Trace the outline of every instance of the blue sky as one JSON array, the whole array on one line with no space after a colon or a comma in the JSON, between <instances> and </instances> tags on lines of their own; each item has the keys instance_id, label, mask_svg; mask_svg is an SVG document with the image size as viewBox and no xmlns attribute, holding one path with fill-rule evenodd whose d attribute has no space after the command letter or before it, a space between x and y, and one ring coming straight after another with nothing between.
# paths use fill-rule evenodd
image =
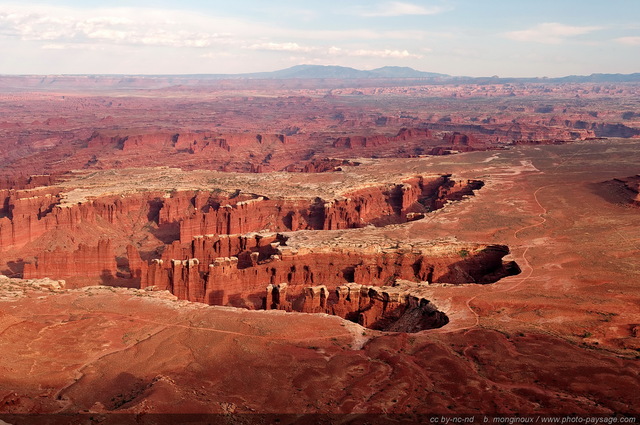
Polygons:
<instances>
[{"instance_id":1,"label":"blue sky","mask_svg":"<svg viewBox=\"0 0 640 425\"><path fill-rule=\"evenodd\" d=\"M369 1L215 0L145 0L131 1L63 0L37 2L5 2L0 0L0 74L57 74L61 73L140 74L238 73L276 70L299 64L341 65L365 70L387 65L409 66L419 70L471 76L560 76L575 74L640 72L640 0L445 0Z\"/></svg>"}]
</instances>

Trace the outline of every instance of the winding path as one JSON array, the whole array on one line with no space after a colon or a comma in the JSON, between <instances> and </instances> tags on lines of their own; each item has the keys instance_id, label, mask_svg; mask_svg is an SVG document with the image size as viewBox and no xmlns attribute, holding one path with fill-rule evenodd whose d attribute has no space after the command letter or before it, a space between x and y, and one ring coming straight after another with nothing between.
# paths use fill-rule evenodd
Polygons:
<instances>
[{"instance_id":1,"label":"winding path","mask_svg":"<svg viewBox=\"0 0 640 425\"><path fill-rule=\"evenodd\" d=\"M533 275L534 268L527 259L526 255L530 247L527 245L521 255L523 267L525 264L528 269L527 275L523 276L514 284L507 288L494 290L494 293L503 293L510 292L518 288L523 283L529 279ZM542 225L548 220L542 216L548 213L547 209L542 206L538 198L538 193L543 189L554 185L547 185L540 187L534 191L533 196L535 202L542 211L537 215L542 221L529 225L525 226L513 232L514 237L519 240L518 234L527 229L537 227ZM468 309L475 316L475 324L468 326L464 326L453 329L443 329L443 331L448 333L465 330L467 332L479 326L480 317L473 308L471 304L475 299L484 294L480 293L468 299L465 304Z\"/></svg>"}]
</instances>

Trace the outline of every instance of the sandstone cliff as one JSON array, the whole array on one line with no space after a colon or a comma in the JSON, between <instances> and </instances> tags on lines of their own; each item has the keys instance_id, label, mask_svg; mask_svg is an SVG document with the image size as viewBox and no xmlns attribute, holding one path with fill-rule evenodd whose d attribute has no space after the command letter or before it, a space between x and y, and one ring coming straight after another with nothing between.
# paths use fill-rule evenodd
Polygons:
<instances>
[{"instance_id":1,"label":"sandstone cliff","mask_svg":"<svg viewBox=\"0 0 640 425\"><path fill-rule=\"evenodd\" d=\"M100 277L104 283L108 283L116 275L117 269L114 252L110 240L100 240L96 246L92 246L80 245L78 249L72 252L59 250L49 252L45 251L39 255L36 263L25 263L23 275L25 279L33 279L49 277L63 278L78 277L78 276L91 278Z\"/></svg>"}]
</instances>

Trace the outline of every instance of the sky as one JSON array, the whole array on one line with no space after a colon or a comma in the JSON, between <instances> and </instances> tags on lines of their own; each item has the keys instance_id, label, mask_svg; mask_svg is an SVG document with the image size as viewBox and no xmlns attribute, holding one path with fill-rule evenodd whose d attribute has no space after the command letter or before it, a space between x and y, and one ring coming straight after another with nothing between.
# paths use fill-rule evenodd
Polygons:
<instances>
[{"instance_id":1,"label":"sky","mask_svg":"<svg viewBox=\"0 0 640 425\"><path fill-rule=\"evenodd\" d=\"M597 73L640 73L640 0L414 0L398 1L376 0L262 0L111 0L72 0L7 2L0 0L0 74L217 74L271 71L301 64L337 65L367 70L385 66L408 66L419 70L460 76L551 77Z\"/></svg>"}]
</instances>

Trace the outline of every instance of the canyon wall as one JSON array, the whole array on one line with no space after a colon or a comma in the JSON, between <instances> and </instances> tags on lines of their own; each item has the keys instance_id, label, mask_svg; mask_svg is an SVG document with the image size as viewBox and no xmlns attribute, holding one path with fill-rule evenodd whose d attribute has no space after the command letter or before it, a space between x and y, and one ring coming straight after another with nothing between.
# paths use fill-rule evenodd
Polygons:
<instances>
[{"instance_id":1,"label":"canyon wall","mask_svg":"<svg viewBox=\"0 0 640 425\"><path fill-rule=\"evenodd\" d=\"M287 236L276 233L252 233L266 229L290 231L305 230L332 230L359 227L371 223L380 225L403 222L442 207L446 203L472 194L484 184L480 180L452 181L450 174L428 178L416 176L396 185L381 185L360 189L328 202L318 198L314 200L275 200L259 197L223 205L195 197L188 203L186 198L171 204L173 209L160 209L160 221L175 220L180 225L180 239L166 246L161 258L144 265L134 247L127 249L132 276L140 277L140 286L167 290L182 299L218 305L229 305L248 308L260 308L273 303L264 296L266 286L288 285L288 294L277 293L282 302L293 302L303 296L305 287L323 285L331 292L344 283L389 284L398 279L427 282L461 283L492 283L507 275L519 273L516 263L503 263L502 258L510 252L506 246L493 246L458 250L412 250L393 249L382 251L375 247L367 249L337 248L296 250L286 245ZM178 220L190 211L192 216Z\"/></svg>"},{"instance_id":2,"label":"canyon wall","mask_svg":"<svg viewBox=\"0 0 640 425\"><path fill-rule=\"evenodd\" d=\"M218 258L237 258L237 269L242 270L270 260L282 238L251 234L264 231L331 230L361 227L370 224L379 226L413 220L452 201L471 194L483 184L478 181L454 181L449 174L429 177L416 176L397 184L384 184L355 190L333 200L315 199L270 199L250 193L197 190L186 191L133 193L125 196L109 196L72 203L55 187L21 190L0 190L0 251L19 250L35 258L24 265L24 273L31 277L50 276L62 278L79 277L101 279L107 274L133 280L133 284L147 285L152 276L170 273L170 280L189 271L178 270L173 262L197 259L199 263L196 268L201 273L209 273L209 265L215 264ZM109 240L110 249L99 253L110 252L113 257L119 256L118 268L88 265L68 268L64 275L58 264L75 261L93 261L83 257L96 238ZM143 262L140 247L131 245L130 236L135 232L141 233L140 239L157 238L156 253L146 251ZM246 271L232 271L233 279L248 280L250 288L263 287L265 282ZM309 257L310 265L304 263L306 259L286 259L288 254L283 252L281 260L298 270L312 267L315 261L327 262ZM274 279L286 281L288 273L281 264L274 273ZM148 264L150 257L164 261L164 271L151 271L158 265ZM314 284L313 279L294 280L291 285ZM159 286L180 288L180 284L153 281ZM427 280L427 275L423 273L406 277ZM321 276L327 268L321 265L314 272ZM363 279L373 279L359 268L355 274L362 274ZM198 296L199 301L211 295L206 290ZM332 270L329 274L339 276L345 272ZM353 268L356 264L344 263L343 268ZM374 278L381 282L391 274ZM212 282L218 280L215 269ZM334 283L344 282L331 278Z\"/></svg>"},{"instance_id":3,"label":"canyon wall","mask_svg":"<svg viewBox=\"0 0 640 425\"><path fill-rule=\"evenodd\" d=\"M24 267L23 277L26 279L34 279L55 276L58 278L66 278L82 276L91 277L98 276L103 279L103 283L107 283L116 275L117 267L114 252L110 240L106 239L98 242L97 246L87 246L81 244L77 250L70 252L61 250L47 251L43 252L39 255L38 260L35 264L27 263Z\"/></svg>"},{"instance_id":4,"label":"canyon wall","mask_svg":"<svg viewBox=\"0 0 640 425\"><path fill-rule=\"evenodd\" d=\"M315 173L342 171L342 167L351 166L359 166L360 162L343 159L343 160L327 158L320 159L317 159L302 163L292 164L284 168L282 171L289 172Z\"/></svg>"},{"instance_id":5,"label":"canyon wall","mask_svg":"<svg viewBox=\"0 0 640 425\"><path fill-rule=\"evenodd\" d=\"M60 188L51 187L28 190L0 190L0 251L19 248L35 240L47 232L57 230L75 232L83 224L94 225L100 221L112 226L123 227L130 226L133 221L150 222L148 215L152 212L153 202L161 197L162 193L133 194L128 196L106 196L96 200L87 200L76 203L65 203Z\"/></svg>"},{"instance_id":6,"label":"canyon wall","mask_svg":"<svg viewBox=\"0 0 640 425\"><path fill-rule=\"evenodd\" d=\"M6 189L0 190L0 252L10 246L22 245L42 235L51 224L44 219L59 201L59 191L54 188L39 188L22 190Z\"/></svg>"},{"instance_id":7,"label":"canyon wall","mask_svg":"<svg viewBox=\"0 0 640 425\"><path fill-rule=\"evenodd\" d=\"M155 287L161 290L168 290L180 298L200 302L250 308L259 308L264 305L264 290L269 285L287 284L289 289L288 297L302 297L304 287L322 285L332 291L342 284L353 282L370 285L390 284L397 279L421 282L431 282L461 284L468 283L492 283L505 276L520 273L514 262L503 263L502 259L510 252L506 246L475 247L456 251L438 249L412 250L394 249L383 251L374 246L368 249L303 249L299 251L283 245L285 238L280 235L269 235L264 245L257 244L233 257L221 257L206 261L195 258L183 260L173 259L169 261L155 260L150 264L142 287ZM232 236L227 238L241 240L242 236ZM276 251L267 257L268 251Z\"/></svg>"},{"instance_id":8,"label":"canyon wall","mask_svg":"<svg viewBox=\"0 0 640 425\"><path fill-rule=\"evenodd\" d=\"M553 140L562 141L580 140L598 136L601 132L592 129L557 126L535 122L530 122L520 119L516 122L498 123L492 122L480 124L469 124L448 122L424 123L425 127L433 131L446 131L453 134L445 135L445 140L458 142L458 146L464 146L465 138L468 145L481 149L496 142L505 142ZM456 138L455 133L461 134Z\"/></svg>"},{"instance_id":9,"label":"canyon wall","mask_svg":"<svg viewBox=\"0 0 640 425\"><path fill-rule=\"evenodd\" d=\"M338 316L372 329L399 332L416 332L426 329L440 328L449 322L448 317L421 294L421 289L425 286L405 281L400 281L393 286L377 286L349 283L337 287L333 297L325 285L307 287L303 288L303 296L292 302L286 301L286 295L288 291L288 286L285 282L278 285L268 285L266 289L265 308L308 313L324 313Z\"/></svg>"},{"instance_id":10,"label":"canyon wall","mask_svg":"<svg viewBox=\"0 0 640 425\"><path fill-rule=\"evenodd\" d=\"M380 225L407 221L406 214L413 212L426 212L442 207L447 201L459 199L482 187L482 183L478 181L452 181L450 174L428 178L417 176L400 184L374 186L346 193L338 199L328 200L317 198L313 200L268 199L264 197L257 197L238 202L211 204L206 208L195 208L189 217L183 218L189 206L187 200L180 211L163 210L162 221L180 221L180 242L189 243L194 236L212 234L235 234L255 232L267 229L271 231L332 230L361 227L367 224Z\"/></svg>"},{"instance_id":11,"label":"canyon wall","mask_svg":"<svg viewBox=\"0 0 640 425\"><path fill-rule=\"evenodd\" d=\"M365 136L348 136L344 137L330 138L332 147L337 148L346 148L350 149L359 148L368 148L377 147L391 143L396 144L396 143L419 139L430 139L432 136L431 132L427 129L412 128L412 129L403 128L399 130L398 134L395 136L377 135Z\"/></svg>"}]
</instances>

